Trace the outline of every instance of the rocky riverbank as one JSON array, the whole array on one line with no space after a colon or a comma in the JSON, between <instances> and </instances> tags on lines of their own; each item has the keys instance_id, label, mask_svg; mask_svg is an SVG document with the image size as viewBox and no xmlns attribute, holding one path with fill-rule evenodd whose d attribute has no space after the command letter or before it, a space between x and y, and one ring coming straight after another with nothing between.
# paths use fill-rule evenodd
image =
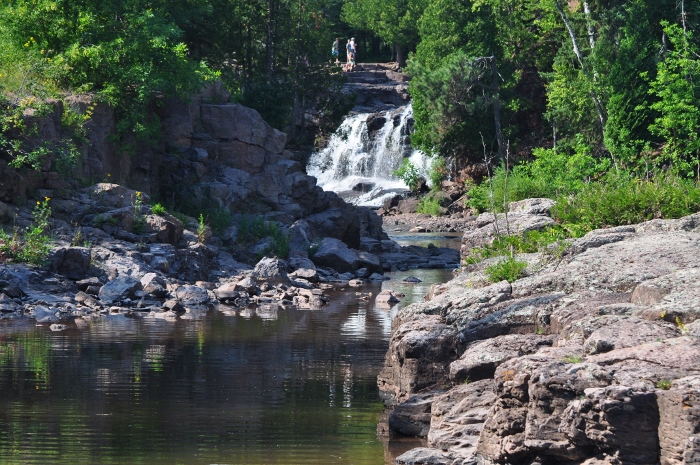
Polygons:
<instances>
[{"instance_id":1,"label":"rocky riverbank","mask_svg":"<svg viewBox=\"0 0 700 465\"><path fill-rule=\"evenodd\" d=\"M118 185L101 183L81 190L69 198L49 200L56 213L51 222L54 245L45 267L0 263L0 318L30 317L40 322L56 322L77 317L95 317L107 313L125 313L133 316L172 319L195 319L215 307L223 310L252 307L276 310L288 307L320 309L328 302L327 291L339 288L361 288L367 281L382 281L386 270L412 268L454 268L458 266L460 252L446 248L401 247L393 241L363 236L357 250L338 239L327 237L311 242L313 228L306 219L297 221L282 232L289 239L290 259L264 257L253 266L240 262L240 255L247 256L265 246L265 238L239 253L229 247L235 242L236 226L214 236L209 228L198 231L199 223L192 217L185 223L165 212L155 213L147 195ZM33 219L31 210L1 204L7 217L14 218L19 228L29 227ZM357 298L370 298L360 293Z\"/></svg>"},{"instance_id":2,"label":"rocky riverbank","mask_svg":"<svg viewBox=\"0 0 700 465\"><path fill-rule=\"evenodd\" d=\"M398 311L385 364L377 382L387 405L394 408L387 423L393 434L426 437L427 447L414 449L397 458L399 464L685 464L700 463L700 417L698 409L700 345L699 294L700 257L700 213L676 220L654 220L640 224L593 231L580 239L568 241L564 247L518 257L528 263L527 276L512 283L489 282L484 270L495 258L467 268L447 284L434 285L425 302L413 304ZM511 217L520 232L551 221L541 201L515 207ZM478 217L465 232L463 254L479 241L486 242L493 236L494 217Z\"/></svg>"}]
</instances>

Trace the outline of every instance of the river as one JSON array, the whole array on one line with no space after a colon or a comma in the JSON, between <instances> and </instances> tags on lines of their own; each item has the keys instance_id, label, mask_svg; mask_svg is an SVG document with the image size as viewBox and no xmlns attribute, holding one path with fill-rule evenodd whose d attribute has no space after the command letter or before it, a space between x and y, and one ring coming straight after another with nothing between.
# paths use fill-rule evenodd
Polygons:
<instances>
[{"instance_id":1,"label":"river","mask_svg":"<svg viewBox=\"0 0 700 465\"><path fill-rule=\"evenodd\" d=\"M198 320L166 321L110 315L90 321L72 320L67 331L52 332L47 325L36 325L34 320L2 320L0 328L0 463L7 464L326 464L392 464L393 458L416 443L390 443L377 437L376 430L382 407L375 382L387 350L392 318L398 307L388 310L373 307L373 302L360 300L353 289L331 294L332 303L318 311L288 309L273 313L222 307L209 311ZM403 305L423 297L430 283L450 278L450 270L412 270L390 275L392 280L360 288L359 292L377 294L383 286L406 293ZM417 285L401 284L401 277L410 274L425 280Z\"/></svg>"}]
</instances>

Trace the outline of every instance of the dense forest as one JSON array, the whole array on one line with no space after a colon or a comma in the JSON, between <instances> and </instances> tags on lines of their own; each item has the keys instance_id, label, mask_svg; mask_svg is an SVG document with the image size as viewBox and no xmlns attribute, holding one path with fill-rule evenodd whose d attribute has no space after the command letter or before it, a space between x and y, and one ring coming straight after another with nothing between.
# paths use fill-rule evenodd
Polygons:
<instances>
[{"instance_id":1,"label":"dense forest","mask_svg":"<svg viewBox=\"0 0 700 465\"><path fill-rule=\"evenodd\" d=\"M519 179L528 185L522 195L553 195L579 190L587 181L600 179L612 172L633 179L650 179L661 174L692 181L700 177L700 2L685 0L434 0L80 0L6 0L0 7L0 94L3 101L1 146L19 164L33 163L12 135L24 108L70 93L90 92L117 109L120 129L127 137L148 140L159 125L149 108L168 97L189 98L208 81L222 80L234 100L257 109L275 127L289 131L293 141L299 113L311 109L332 127L350 106L339 91L344 76L329 62L332 39L357 37L360 62L397 60L412 77L410 88L415 114L414 145L448 162L439 165L463 170L461 179L480 179L485 173L501 179L518 161L531 161L515 167L510 189L516 197ZM486 173L473 170L474 166L489 167Z\"/></svg>"}]
</instances>

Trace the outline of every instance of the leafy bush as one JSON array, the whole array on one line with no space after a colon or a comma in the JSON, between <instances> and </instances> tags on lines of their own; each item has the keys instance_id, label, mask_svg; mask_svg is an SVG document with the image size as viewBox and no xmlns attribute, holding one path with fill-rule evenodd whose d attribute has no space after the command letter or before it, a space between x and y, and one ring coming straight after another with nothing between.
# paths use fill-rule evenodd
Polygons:
<instances>
[{"instance_id":1,"label":"leafy bush","mask_svg":"<svg viewBox=\"0 0 700 465\"><path fill-rule=\"evenodd\" d=\"M505 256L511 254L543 252L551 243L560 242L568 238L580 235L569 229L559 226L555 226L539 231L530 231L521 236L517 235L511 236L503 236L495 239L492 243L471 249L470 254L464 261L468 264L475 264L492 257Z\"/></svg>"},{"instance_id":2,"label":"leafy bush","mask_svg":"<svg viewBox=\"0 0 700 465\"><path fill-rule=\"evenodd\" d=\"M529 198L541 197L556 198L560 196L578 192L592 180L599 177L608 170L610 165L608 159L596 159L582 140L573 147L573 153L561 150L549 149L533 149L534 161L517 165L508 174L506 194L506 171L504 166L497 167L491 179L493 186L493 201L496 211L503 211L504 207L503 200L505 195L506 203ZM469 206L484 211L491 209L491 186L487 180L469 191Z\"/></svg>"},{"instance_id":3,"label":"leafy bush","mask_svg":"<svg viewBox=\"0 0 700 465\"><path fill-rule=\"evenodd\" d=\"M587 184L581 191L574 195L559 197L552 213L559 222L564 223L579 224L585 231L597 228L637 223L656 218L677 218L700 211L700 189L694 182L669 174L658 175L650 180L634 178L624 173L612 173L600 182Z\"/></svg>"},{"instance_id":4,"label":"leafy bush","mask_svg":"<svg viewBox=\"0 0 700 465\"><path fill-rule=\"evenodd\" d=\"M413 191L417 190L420 178L420 174L418 168L406 158L403 158L398 169L393 172L395 176L405 183L409 190Z\"/></svg>"},{"instance_id":5,"label":"leafy bush","mask_svg":"<svg viewBox=\"0 0 700 465\"><path fill-rule=\"evenodd\" d=\"M0 230L0 260L20 262L24 262L36 265L41 265L45 264L51 247L51 241L46 232L49 227L49 219L51 215L51 210L48 203L50 199L48 197L43 201L38 201L34 209L34 223L26 232L23 237L20 236L18 228L15 228L12 235L8 235L5 231Z\"/></svg>"},{"instance_id":6,"label":"leafy bush","mask_svg":"<svg viewBox=\"0 0 700 465\"><path fill-rule=\"evenodd\" d=\"M509 282L513 282L524 276L524 272L527 267L527 263L516 259L511 256L505 259L500 260L496 263L488 266L485 271L489 279L489 281L493 283L505 280Z\"/></svg>"},{"instance_id":7,"label":"leafy bush","mask_svg":"<svg viewBox=\"0 0 700 465\"><path fill-rule=\"evenodd\" d=\"M269 238L270 242L268 248L260 253L262 254L272 253L281 258L286 258L289 254L289 237L288 233L284 232L277 223L265 221L263 217L258 217L242 216L238 222L238 240L242 245L247 246L254 244L264 238Z\"/></svg>"},{"instance_id":8,"label":"leafy bush","mask_svg":"<svg viewBox=\"0 0 700 465\"><path fill-rule=\"evenodd\" d=\"M428 194L420 199L419 203L416 209L416 213L428 214L432 216L440 216L442 213L442 209L438 198L430 194Z\"/></svg>"},{"instance_id":9,"label":"leafy bush","mask_svg":"<svg viewBox=\"0 0 700 465\"><path fill-rule=\"evenodd\" d=\"M166 213L166 209L161 203L157 203L152 206L151 210L153 214L158 215L162 215Z\"/></svg>"},{"instance_id":10,"label":"leafy bush","mask_svg":"<svg viewBox=\"0 0 700 465\"><path fill-rule=\"evenodd\" d=\"M440 190L442 181L446 178L447 172L445 158L439 156L435 156L432 160L428 174L428 179L430 183L431 189L436 190Z\"/></svg>"}]
</instances>

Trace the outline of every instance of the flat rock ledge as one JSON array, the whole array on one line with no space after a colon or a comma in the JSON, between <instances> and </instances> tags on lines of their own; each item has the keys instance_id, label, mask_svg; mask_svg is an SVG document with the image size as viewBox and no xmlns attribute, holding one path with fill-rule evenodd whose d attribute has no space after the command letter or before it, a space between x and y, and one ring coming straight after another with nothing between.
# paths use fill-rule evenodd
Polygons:
<instances>
[{"instance_id":1,"label":"flat rock ledge","mask_svg":"<svg viewBox=\"0 0 700 465\"><path fill-rule=\"evenodd\" d=\"M408 305L397 313L384 366L377 381L386 405L395 410L388 416L390 433L426 437L427 447L412 450L397 457L397 464L660 464L700 464L700 212L677 220L654 220L640 224L594 231L569 243L563 253L527 254L520 258L528 263L527 276L512 283L489 283L483 270L490 262L470 266L448 283L433 286L425 302ZM466 232L464 244L478 245L491 239L488 234L479 240L476 224ZM546 218L546 209L520 212L522 219ZM494 223L483 217L483 228Z\"/></svg>"}]
</instances>

